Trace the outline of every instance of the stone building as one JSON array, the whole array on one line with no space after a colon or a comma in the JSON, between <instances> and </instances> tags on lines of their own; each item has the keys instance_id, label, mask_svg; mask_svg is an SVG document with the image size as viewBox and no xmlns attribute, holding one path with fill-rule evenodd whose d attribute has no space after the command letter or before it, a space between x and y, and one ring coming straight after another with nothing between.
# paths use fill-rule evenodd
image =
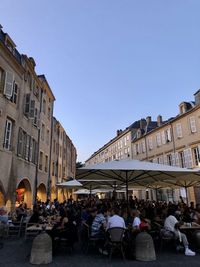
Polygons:
<instances>
[{"instance_id":1,"label":"stone building","mask_svg":"<svg viewBox=\"0 0 200 267\"><path fill-rule=\"evenodd\" d=\"M166 121L162 121L162 117L158 115L157 121L159 126L147 133L138 131L132 140L132 154L134 159L150 161L157 163L189 168L200 168L200 89L194 94L195 98L195 101L179 103L179 114L173 118ZM198 187L189 188L188 192L190 201L196 201L200 203L200 195ZM160 190L160 193L165 200L172 200L172 190ZM174 194L176 201L178 195Z\"/></svg>"},{"instance_id":2,"label":"stone building","mask_svg":"<svg viewBox=\"0 0 200 267\"><path fill-rule=\"evenodd\" d=\"M72 142L66 133L60 122L55 119L57 118L53 118L53 124L52 147L51 170L51 177L52 175L51 184L51 200L55 199L56 197L59 201L63 201L69 198L71 193L70 191L64 188L56 187L56 184L58 184L68 180L75 177L76 166L76 162L77 154L76 149Z\"/></svg>"},{"instance_id":3,"label":"stone building","mask_svg":"<svg viewBox=\"0 0 200 267\"><path fill-rule=\"evenodd\" d=\"M2 27L0 27L0 128L0 206L5 204L10 208L14 208L15 205L23 202L27 203L27 207L31 207L37 198L43 201L51 197L52 174L51 165L53 126L53 109L55 98L51 89L44 75L37 75L35 68L35 62L33 58L19 53L13 41L8 34L3 32ZM67 171L67 162L65 173L71 173L71 169L74 171L76 164L76 152L72 151L70 162L74 167ZM60 141L59 151L62 150L63 141Z\"/></svg>"},{"instance_id":4,"label":"stone building","mask_svg":"<svg viewBox=\"0 0 200 267\"><path fill-rule=\"evenodd\" d=\"M175 166L190 168L200 168L200 89L194 94L195 98L195 101L187 102L182 102L179 106L179 114L173 118L163 121L162 116L158 116L156 121L152 121L150 116L135 122L124 130L117 131L117 136L107 143L91 156L84 164L89 165L114 160L126 159L128 158ZM180 195L186 195L185 190L181 189L175 190L169 189L165 190L159 189L158 194L158 198L164 200L178 200ZM145 189L136 189L133 194L140 198L145 198L156 199L155 190ZM195 201L200 203L200 193L198 187L190 187L187 191L190 201Z\"/></svg>"}]
</instances>

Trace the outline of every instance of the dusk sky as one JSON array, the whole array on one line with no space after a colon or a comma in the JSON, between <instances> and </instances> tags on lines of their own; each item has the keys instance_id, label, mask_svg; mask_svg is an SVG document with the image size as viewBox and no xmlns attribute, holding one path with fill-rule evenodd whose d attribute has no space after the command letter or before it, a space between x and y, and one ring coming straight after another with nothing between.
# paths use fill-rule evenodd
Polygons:
<instances>
[{"instance_id":1,"label":"dusk sky","mask_svg":"<svg viewBox=\"0 0 200 267\"><path fill-rule=\"evenodd\" d=\"M115 136L117 129L124 129L136 120L150 116L156 121L158 115L162 115L164 120L177 115L179 111L178 106L182 101L194 101L193 95L200 87L200 0L194 0L94 0L31 0L0 0L0 23L3 27L3 31L8 33L15 43L19 52L34 58L36 63L36 73L45 75L56 98L54 115L61 123L77 149L78 160L83 162L93 153Z\"/></svg>"}]
</instances>

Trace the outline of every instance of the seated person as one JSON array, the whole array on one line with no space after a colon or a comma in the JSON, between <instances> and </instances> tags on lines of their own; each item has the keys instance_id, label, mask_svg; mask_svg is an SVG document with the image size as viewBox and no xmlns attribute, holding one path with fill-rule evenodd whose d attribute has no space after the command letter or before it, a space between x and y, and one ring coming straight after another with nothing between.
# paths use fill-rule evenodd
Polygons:
<instances>
[{"instance_id":1,"label":"seated person","mask_svg":"<svg viewBox=\"0 0 200 267\"><path fill-rule=\"evenodd\" d=\"M105 236L106 223L106 219L104 215L106 212L106 210L100 207L98 207L97 214L94 219L92 223L91 230L91 236L96 237L97 237L101 238Z\"/></svg>"},{"instance_id":2,"label":"seated person","mask_svg":"<svg viewBox=\"0 0 200 267\"><path fill-rule=\"evenodd\" d=\"M179 222L174 215L175 214L175 210L171 208L171 209L168 210L168 215L166 219L165 220L164 225L164 229L168 231L169 231L169 235L171 232L174 233L176 239L180 239L178 240L183 243L185 250L185 255L188 256L195 256L195 252L194 252L188 248L189 243L188 242L186 235L184 233L180 232L179 228L181 224Z\"/></svg>"},{"instance_id":3,"label":"seated person","mask_svg":"<svg viewBox=\"0 0 200 267\"><path fill-rule=\"evenodd\" d=\"M3 205L0 209L0 223L7 224L8 224L8 219L7 208L4 206Z\"/></svg>"},{"instance_id":4,"label":"seated person","mask_svg":"<svg viewBox=\"0 0 200 267\"><path fill-rule=\"evenodd\" d=\"M133 233L137 233L140 232L140 228L141 220L139 216L140 212L137 210L133 210L132 214L133 220L132 227L132 231Z\"/></svg>"},{"instance_id":5,"label":"seated person","mask_svg":"<svg viewBox=\"0 0 200 267\"><path fill-rule=\"evenodd\" d=\"M124 219L120 216L119 215L119 209L116 207L115 207L111 209L111 216L108 220L107 226L107 230L114 227L120 227L126 229L125 223Z\"/></svg>"}]
</instances>

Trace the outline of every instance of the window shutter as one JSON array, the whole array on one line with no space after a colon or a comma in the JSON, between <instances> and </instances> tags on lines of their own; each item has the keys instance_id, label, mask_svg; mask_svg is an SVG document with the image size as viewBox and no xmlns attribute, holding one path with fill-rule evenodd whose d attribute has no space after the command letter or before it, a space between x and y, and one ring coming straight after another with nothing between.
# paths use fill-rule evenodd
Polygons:
<instances>
[{"instance_id":1,"label":"window shutter","mask_svg":"<svg viewBox=\"0 0 200 267\"><path fill-rule=\"evenodd\" d=\"M196 132L196 124L195 117L190 117L189 119L191 132L193 133Z\"/></svg>"},{"instance_id":2,"label":"window shutter","mask_svg":"<svg viewBox=\"0 0 200 267\"><path fill-rule=\"evenodd\" d=\"M30 94L26 94L24 97L24 113L28 118L28 116L30 112Z\"/></svg>"},{"instance_id":3,"label":"window shutter","mask_svg":"<svg viewBox=\"0 0 200 267\"><path fill-rule=\"evenodd\" d=\"M137 153L136 145L134 143L133 148L133 155L135 156Z\"/></svg>"},{"instance_id":4,"label":"window shutter","mask_svg":"<svg viewBox=\"0 0 200 267\"><path fill-rule=\"evenodd\" d=\"M191 148L187 149L186 149L182 152L184 152L184 157L185 167L188 168L192 168L193 165L192 154Z\"/></svg>"},{"instance_id":5,"label":"window shutter","mask_svg":"<svg viewBox=\"0 0 200 267\"><path fill-rule=\"evenodd\" d=\"M11 148L11 142L12 126L12 122L10 120L6 120L5 130L4 143L4 148L8 149L9 151Z\"/></svg>"},{"instance_id":6,"label":"window shutter","mask_svg":"<svg viewBox=\"0 0 200 267\"><path fill-rule=\"evenodd\" d=\"M175 154L175 164L176 166L180 166L179 159L179 155L177 151Z\"/></svg>"},{"instance_id":7,"label":"window shutter","mask_svg":"<svg viewBox=\"0 0 200 267\"><path fill-rule=\"evenodd\" d=\"M164 164L167 165L168 165L167 155L165 155L163 156L164 160Z\"/></svg>"},{"instance_id":8,"label":"window shutter","mask_svg":"<svg viewBox=\"0 0 200 267\"><path fill-rule=\"evenodd\" d=\"M23 132L21 128L19 128L18 137L18 141L17 154L18 156L22 156L22 148L23 136Z\"/></svg>"},{"instance_id":9,"label":"window shutter","mask_svg":"<svg viewBox=\"0 0 200 267\"><path fill-rule=\"evenodd\" d=\"M4 89L4 95L9 99L10 99L13 93L13 87L14 77L13 73L10 72L6 72L5 82Z\"/></svg>"},{"instance_id":10,"label":"window shutter","mask_svg":"<svg viewBox=\"0 0 200 267\"><path fill-rule=\"evenodd\" d=\"M3 93L5 84L5 72L1 67L0 69L0 93Z\"/></svg>"},{"instance_id":11,"label":"window shutter","mask_svg":"<svg viewBox=\"0 0 200 267\"><path fill-rule=\"evenodd\" d=\"M171 154L172 158L172 166L176 166L176 162L175 153L173 153Z\"/></svg>"},{"instance_id":12,"label":"window shutter","mask_svg":"<svg viewBox=\"0 0 200 267\"><path fill-rule=\"evenodd\" d=\"M165 132L163 130L161 133L162 140L162 144L166 144Z\"/></svg>"},{"instance_id":13,"label":"window shutter","mask_svg":"<svg viewBox=\"0 0 200 267\"><path fill-rule=\"evenodd\" d=\"M30 102L30 108L29 117L33 119L34 119L35 111L35 102L36 101L32 100Z\"/></svg>"}]
</instances>

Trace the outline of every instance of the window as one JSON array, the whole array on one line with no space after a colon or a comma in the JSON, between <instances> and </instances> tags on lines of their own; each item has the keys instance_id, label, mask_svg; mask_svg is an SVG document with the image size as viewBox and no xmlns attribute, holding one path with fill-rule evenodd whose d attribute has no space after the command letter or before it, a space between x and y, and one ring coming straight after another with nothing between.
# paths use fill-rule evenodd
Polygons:
<instances>
[{"instance_id":1,"label":"window","mask_svg":"<svg viewBox=\"0 0 200 267\"><path fill-rule=\"evenodd\" d=\"M195 117L190 117L189 120L189 122L191 133L195 133L196 131L196 126Z\"/></svg>"},{"instance_id":2,"label":"window","mask_svg":"<svg viewBox=\"0 0 200 267\"><path fill-rule=\"evenodd\" d=\"M176 130L177 138L182 138L182 128L181 123L177 123L176 126Z\"/></svg>"},{"instance_id":3,"label":"window","mask_svg":"<svg viewBox=\"0 0 200 267\"><path fill-rule=\"evenodd\" d=\"M151 149L152 151L153 147L152 137L150 137L146 140L148 140L148 147L150 151Z\"/></svg>"},{"instance_id":4,"label":"window","mask_svg":"<svg viewBox=\"0 0 200 267\"><path fill-rule=\"evenodd\" d=\"M13 92L13 90L14 77L13 73L10 72L6 72L5 81L4 90L4 94L9 100L12 96Z\"/></svg>"},{"instance_id":5,"label":"window","mask_svg":"<svg viewBox=\"0 0 200 267\"><path fill-rule=\"evenodd\" d=\"M55 172L55 164L56 163L52 162L52 176L54 176Z\"/></svg>"},{"instance_id":6,"label":"window","mask_svg":"<svg viewBox=\"0 0 200 267\"><path fill-rule=\"evenodd\" d=\"M156 135L156 140L157 146L161 146L161 135L162 134L158 133Z\"/></svg>"},{"instance_id":7,"label":"window","mask_svg":"<svg viewBox=\"0 0 200 267\"><path fill-rule=\"evenodd\" d=\"M52 108L48 107L48 117L49 121L51 117L51 109Z\"/></svg>"},{"instance_id":8,"label":"window","mask_svg":"<svg viewBox=\"0 0 200 267\"><path fill-rule=\"evenodd\" d=\"M44 141L45 130L45 126L46 125L42 124L41 135L41 140Z\"/></svg>"},{"instance_id":9,"label":"window","mask_svg":"<svg viewBox=\"0 0 200 267\"><path fill-rule=\"evenodd\" d=\"M46 135L46 144L49 145L50 132L47 128Z\"/></svg>"},{"instance_id":10,"label":"window","mask_svg":"<svg viewBox=\"0 0 200 267\"><path fill-rule=\"evenodd\" d=\"M33 125L37 127L38 125L38 110L39 109L35 108L34 115Z\"/></svg>"},{"instance_id":11,"label":"window","mask_svg":"<svg viewBox=\"0 0 200 267\"><path fill-rule=\"evenodd\" d=\"M46 101L47 100L43 99L43 103L42 108L43 113L46 114Z\"/></svg>"},{"instance_id":12,"label":"window","mask_svg":"<svg viewBox=\"0 0 200 267\"><path fill-rule=\"evenodd\" d=\"M165 132L166 138L166 142L171 142L172 141L171 136L171 131L169 127Z\"/></svg>"},{"instance_id":13,"label":"window","mask_svg":"<svg viewBox=\"0 0 200 267\"><path fill-rule=\"evenodd\" d=\"M11 150L11 144L12 132L12 128L13 124L11 120L7 119L6 122L5 129L4 140L3 147L8 150Z\"/></svg>"},{"instance_id":14,"label":"window","mask_svg":"<svg viewBox=\"0 0 200 267\"><path fill-rule=\"evenodd\" d=\"M24 105L24 112L25 116L27 116L28 117L30 109L30 94L26 94L24 97L25 100Z\"/></svg>"},{"instance_id":15,"label":"window","mask_svg":"<svg viewBox=\"0 0 200 267\"><path fill-rule=\"evenodd\" d=\"M172 162L172 155L170 154L168 155L167 156L167 161L168 165L172 166L173 165Z\"/></svg>"},{"instance_id":16,"label":"window","mask_svg":"<svg viewBox=\"0 0 200 267\"><path fill-rule=\"evenodd\" d=\"M142 148L142 153L145 153L146 151L145 139L144 141L143 139L141 144Z\"/></svg>"},{"instance_id":17,"label":"window","mask_svg":"<svg viewBox=\"0 0 200 267\"><path fill-rule=\"evenodd\" d=\"M44 152L40 151L40 155L39 164L39 169L42 170L43 160L43 153Z\"/></svg>"},{"instance_id":18,"label":"window","mask_svg":"<svg viewBox=\"0 0 200 267\"><path fill-rule=\"evenodd\" d=\"M200 146L193 148L194 160L196 166L199 166L200 160Z\"/></svg>"},{"instance_id":19,"label":"window","mask_svg":"<svg viewBox=\"0 0 200 267\"><path fill-rule=\"evenodd\" d=\"M45 172L49 171L48 170L48 155L45 155Z\"/></svg>"},{"instance_id":20,"label":"window","mask_svg":"<svg viewBox=\"0 0 200 267\"><path fill-rule=\"evenodd\" d=\"M166 140L165 133L163 130L161 133L162 144L166 144Z\"/></svg>"},{"instance_id":21,"label":"window","mask_svg":"<svg viewBox=\"0 0 200 267\"><path fill-rule=\"evenodd\" d=\"M193 165L192 154L191 148L187 148L189 149L185 149L184 152L184 157L185 167L188 168L192 168Z\"/></svg>"},{"instance_id":22,"label":"window","mask_svg":"<svg viewBox=\"0 0 200 267\"><path fill-rule=\"evenodd\" d=\"M179 159L180 167L184 168L185 166L185 160L183 151L182 151L178 153L179 155Z\"/></svg>"},{"instance_id":23,"label":"window","mask_svg":"<svg viewBox=\"0 0 200 267\"><path fill-rule=\"evenodd\" d=\"M17 104L17 100L18 90L18 86L14 81L13 86L13 92L10 100L12 100L10 101L14 103Z\"/></svg>"}]
</instances>

